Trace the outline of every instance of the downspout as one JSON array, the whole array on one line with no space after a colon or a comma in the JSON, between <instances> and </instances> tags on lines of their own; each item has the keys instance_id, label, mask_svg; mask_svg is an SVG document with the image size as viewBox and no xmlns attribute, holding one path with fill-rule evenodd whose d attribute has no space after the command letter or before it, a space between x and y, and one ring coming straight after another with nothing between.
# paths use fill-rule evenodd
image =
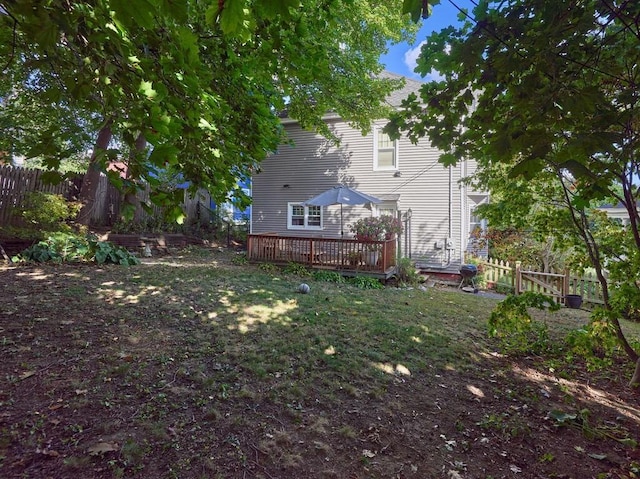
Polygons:
<instances>
[{"instance_id":1,"label":"downspout","mask_svg":"<svg viewBox=\"0 0 640 479\"><path fill-rule=\"evenodd\" d=\"M453 226L452 228L453 205L453 188L452 184L453 180L453 172L451 164L449 167L449 201L448 224L448 240L452 240ZM451 257L453 248L450 248L445 245L447 248L447 268L451 263Z\"/></svg>"},{"instance_id":2,"label":"downspout","mask_svg":"<svg viewBox=\"0 0 640 479\"><path fill-rule=\"evenodd\" d=\"M468 221L470 216L469 207L469 200L467 194L467 185L463 183L460 189L460 231L459 252L461 264L464 264L466 248L470 232L468 227L469 225ZM466 178L468 173L467 167L468 165L466 160L464 160L464 166L462 163L460 172L461 178Z\"/></svg>"}]
</instances>

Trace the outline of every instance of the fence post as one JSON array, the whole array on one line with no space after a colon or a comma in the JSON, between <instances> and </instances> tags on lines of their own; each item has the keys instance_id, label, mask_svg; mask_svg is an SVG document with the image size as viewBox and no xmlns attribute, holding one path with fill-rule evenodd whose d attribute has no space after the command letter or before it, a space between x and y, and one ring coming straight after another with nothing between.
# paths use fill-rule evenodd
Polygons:
<instances>
[{"instance_id":1,"label":"fence post","mask_svg":"<svg viewBox=\"0 0 640 479\"><path fill-rule=\"evenodd\" d=\"M570 274L571 274L569 269L565 269L565 274L563 284L563 288L561 302L565 302L566 295L570 293Z\"/></svg>"},{"instance_id":2,"label":"fence post","mask_svg":"<svg viewBox=\"0 0 640 479\"><path fill-rule=\"evenodd\" d=\"M515 270L515 295L519 295L520 294L521 284L521 261L516 261Z\"/></svg>"}]
</instances>

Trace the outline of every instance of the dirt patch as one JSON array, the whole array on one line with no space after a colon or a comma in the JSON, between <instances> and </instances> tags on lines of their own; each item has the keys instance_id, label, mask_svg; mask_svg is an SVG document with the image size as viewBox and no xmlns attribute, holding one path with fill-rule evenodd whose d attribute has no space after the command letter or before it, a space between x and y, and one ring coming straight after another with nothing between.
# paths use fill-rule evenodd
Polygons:
<instances>
[{"instance_id":1,"label":"dirt patch","mask_svg":"<svg viewBox=\"0 0 640 479\"><path fill-rule=\"evenodd\" d=\"M630 368L620 363L603 374L588 373L578 364L556 366L538 356L512 361L481 347L484 337L465 338L479 347L466 367L454 368L428 363L410 372L401 362L381 358L378 371L350 371L328 347L316 362L306 362L305 351L314 350L313 323L322 315L299 300L300 316L268 327L310 328L309 342L300 349L280 347L273 358L270 348L260 348L259 339L269 333L255 312L264 301L249 304L245 296L263 293L228 279L247 272L231 263L232 255L171 257L169 267L156 260L135 268L74 265L4 267L0 271L0 476L9 478L128 477L151 478L476 478L631 478L639 474L640 454L623 442L638 438L640 419L637 396L625 386ZM201 268L188 296L180 290L185 268ZM217 308L204 309L194 295L207 295L213 290L226 292L216 299ZM222 311L232 317L249 310L243 331L236 322L221 322ZM350 334L337 326L331 346L349 345ZM289 307L279 290L274 294L272 310ZM207 276L212 268L226 268L225 275ZM488 316L487 303L478 303L478 310ZM329 295L318 300L329 304L334 299ZM440 338L445 347L452 339Z\"/></svg>"}]
</instances>

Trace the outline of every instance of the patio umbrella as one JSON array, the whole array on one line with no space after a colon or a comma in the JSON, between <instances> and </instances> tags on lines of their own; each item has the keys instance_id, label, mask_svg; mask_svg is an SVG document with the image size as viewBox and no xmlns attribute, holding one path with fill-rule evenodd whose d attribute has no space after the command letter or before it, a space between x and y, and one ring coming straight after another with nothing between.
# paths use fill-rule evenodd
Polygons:
<instances>
[{"instance_id":1,"label":"patio umbrella","mask_svg":"<svg viewBox=\"0 0 640 479\"><path fill-rule=\"evenodd\" d=\"M305 205L318 206L327 206L336 204L340 205L341 234L343 237L343 216L342 209L343 205L358 205L370 203L376 204L381 203L380 199L344 185L337 185L304 202Z\"/></svg>"}]
</instances>

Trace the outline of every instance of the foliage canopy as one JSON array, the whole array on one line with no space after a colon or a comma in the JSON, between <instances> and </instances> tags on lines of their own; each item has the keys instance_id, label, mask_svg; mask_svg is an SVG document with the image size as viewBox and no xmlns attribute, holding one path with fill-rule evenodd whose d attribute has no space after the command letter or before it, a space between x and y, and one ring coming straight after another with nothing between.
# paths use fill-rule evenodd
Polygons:
<instances>
[{"instance_id":1,"label":"foliage canopy","mask_svg":"<svg viewBox=\"0 0 640 479\"><path fill-rule=\"evenodd\" d=\"M419 95L413 95L404 102L404 110L393 116L387 130L397 137L403 129L414 142L425 136L443 152L439 160L446 165L471 158L479 163L478 183L491 191L498 202L493 212L512 227L524 218L533 222L539 232L552 231L557 237L580 245L587 261L594 266L605 291L605 309L619 314L609 296L603 269L613 257L606 249L602 232L611 228L589 218L588 209L608 199L623 206L629 214L628 239L619 244L634 247L616 250L628 267L612 269L611 274L623 269L627 275L609 279L624 282L626 293L640 297L637 268L640 245L638 202L640 198L639 116L640 112L638 50L640 46L640 3L603 0L511 0L503 2L480 1L460 28L448 28L430 36L418 61L417 71L425 75L435 69L442 74L442 80L425 84ZM631 359L638 360L638 355L626 341L613 313L608 315L613 319L618 337Z\"/></svg>"},{"instance_id":2,"label":"foliage canopy","mask_svg":"<svg viewBox=\"0 0 640 479\"><path fill-rule=\"evenodd\" d=\"M305 127L328 133L321 116L330 109L365 131L372 119L383 116L382 100L398 83L375 75L382 69L377 60L389 43L409 39L415 30L409 15L402 12L402 0L384 1L311 0L303 1L234 0L201 2L194 0L170 2L164 0L69 2L46 0L24 0L0 3L0 64L2 68L0 126L9 133L2 148L20 155L43 157L48 168L56 169L63 159L87 149L87 132L96 142L91 168L105 171L107 162L116 159L127 163L129 176L125 179L114 173L110 178L126 191L133 192L142 179L157 189L152 199L158 204L175 202L176 198L162 191L155 180L158 170L171 171L190 183L192 188L206 187L220 203L232 191L245 200L236 182L258 170L260 161L284 140L277 112L285 109ZM39 113L30 119L30 104Z\"/></svg>"}]
</instances>

